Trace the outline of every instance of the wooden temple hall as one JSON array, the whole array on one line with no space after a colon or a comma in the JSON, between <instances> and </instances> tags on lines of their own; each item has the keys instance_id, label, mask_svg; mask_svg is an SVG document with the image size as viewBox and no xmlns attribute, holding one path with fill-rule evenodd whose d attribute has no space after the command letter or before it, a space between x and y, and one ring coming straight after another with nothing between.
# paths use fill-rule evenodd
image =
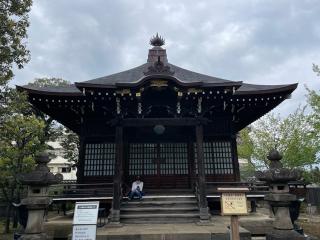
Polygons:
<instances>
[{"instance_id":1,"label":"wooden temple hall","mask_svg":"<svg viewBox=\"0 0 320 240\"><path fill-rule=\"evenodd\" d=\"M198 211L201 219L206 219L208 214L206 193L208 182L235 182L240 180L236 138L239 131L274 108L291 95L297 85L259 85L247 84L240 81L232 81L194 72L169 63L166 51L163 47L165 41L158 34L150 39L151 48L148 53L147 62L132 69L106 76L61 87L46 87L40 88L26 85L17 88L27 91L30 103L79 135L80 145L77 181L82 184L101 183L112 183L113 202L112 207L113 221L119 221L122 196L125 191L123 186L130 186L136 176L140 176L144 183L144 189L147 198L149 192L184 189L194 194L198 203Z\"/></svg>"}]
</instances>

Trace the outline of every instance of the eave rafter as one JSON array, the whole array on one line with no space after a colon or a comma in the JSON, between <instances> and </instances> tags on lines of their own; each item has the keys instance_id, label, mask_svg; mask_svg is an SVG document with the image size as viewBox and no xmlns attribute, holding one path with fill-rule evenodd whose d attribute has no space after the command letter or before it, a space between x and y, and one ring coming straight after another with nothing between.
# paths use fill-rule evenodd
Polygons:
<instances>
[{"instance_id":1,"label":"eave rafter","mask_svg":"<svg viewBox=\"0 0 320 240\"><path fill-rule=\"evenodd\" d=\"M147 91L161 91L169 87L175 96L173 103L169 106L165 106L170 116L175 118L205 116L213 119L218 115L223 114L230 117L235 124L241 127L252 122L290 96L291 91L274 94L252 95L237 94L235 87L203 88L182 88L178 86L170 86L166 83L158 81L159 82L150 82L150 86L146 86L136 89L121 88L119 89L98 89L84 90L81 95L44 95L29 93L29 98L30 102L43 111L68 127L80 125L83 121L83 117L98 116L103 117L110 120L119 116L124 118L129 117L143 118L147 116L152 106L148 105L144 96Z\"/></svg>"},{"instance_id":2,"label":"eave rafter","mask_svg":"<svg viewBox=\"0 0 320 240\"><path fill-rule=\"evenodd\" d=\"M155 117L156 111L160 112L156 117L163 118L170 117L174 118L197 117L205 117L209 119L214 119L218 117L223 116L233 122L238 130L247 124L249 124L279 104L285 99L289 97L292 92L297 86L296 84L291 85L267 86L244 84L240 82L229 81L221 79L213 78L213 83L193 80L189 82L184 81L176 77L176 75L168 75L157 74L144 76L135 81L125 83L117 82L110 85L93 84L89 82L80 83L67 87L66 91L56 88L53 89L47 88L45 90L26 86L17 88L20 90L27 90L30 102L49 115L70 128L77 128L79 129L85 118L100 118L106 121L120 117L123 118L150 118ZM169 65L175 69L177 73L182 71L186 74L196 74L178 68L177 66ZM193 75L202 77L205 75Z\"/></svg>"}]
</instances>

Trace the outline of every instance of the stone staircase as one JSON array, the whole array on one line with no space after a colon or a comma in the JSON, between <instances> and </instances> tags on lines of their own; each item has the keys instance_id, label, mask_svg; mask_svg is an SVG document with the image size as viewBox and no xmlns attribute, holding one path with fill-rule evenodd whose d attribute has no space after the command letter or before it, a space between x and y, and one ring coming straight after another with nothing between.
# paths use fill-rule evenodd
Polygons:
<instances>
[{"instance_id":1,"label":"stone staircase","mask_svg":"<svg viewBox=\"0 0 320 240\"><path fill-rule=\"evenodd\" d=\"M199 221L199 211L195 195L191 190L180 189L175 189L174 191L166 190L149 190L146 195L142 200L123 201L120 210L120 222L123 223L133 224L160 223L186 223L195 222Z\"/></svg>"}]
</instances>

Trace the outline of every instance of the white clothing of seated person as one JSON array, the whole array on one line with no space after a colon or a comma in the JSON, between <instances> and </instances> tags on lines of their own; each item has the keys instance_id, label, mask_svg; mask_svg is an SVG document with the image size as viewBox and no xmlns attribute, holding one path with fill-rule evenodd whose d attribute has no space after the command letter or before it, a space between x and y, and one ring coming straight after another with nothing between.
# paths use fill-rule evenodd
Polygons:
<instances>
[{"instance_id":1,"label":"white clothing of seated person","mask_svg":"<svg viewBox=\"0 0 320 240\"><path fill-rule=\"evenodd\" d=\"M129 198L130 201L134 196L138 196L139 199L143 199L142 198L143 182L141 181L139 176L137 176L136 179L137 180L132 183L131 193L130 191L128 198Z\"/></svg>"}]
</instances>

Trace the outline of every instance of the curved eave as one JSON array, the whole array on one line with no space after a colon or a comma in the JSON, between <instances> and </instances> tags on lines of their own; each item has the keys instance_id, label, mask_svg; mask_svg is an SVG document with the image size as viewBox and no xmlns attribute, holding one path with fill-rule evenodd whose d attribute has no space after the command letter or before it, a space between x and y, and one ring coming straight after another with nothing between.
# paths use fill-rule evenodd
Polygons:
<instances>
[{"instance_id":1,"label":"curved eave","mask_svg":"<svg viewBox=\"0 0 320 240\"><path fill-rule=\"evenodd\" d=\"M262 108L257 108L245 111L244 111L239 114L241 121L235 123L235 131L237 132L241 130L247 126L251 124L268 113L283 102L283 101L287 99L283 98L279 101L274 103L267 106L265 106Z\"/></svg>"},{"instance_id":2,"label":"curved eave","mask_svg":"<svg viewBox=\"0 0 320 240\"><path fill-rule=\"evenodd\" d=\"M262 117L273 109L279 105L288 98L293 91L297 88L298 84L292 84L290 85L274 85L272 89L266 89L258 91L248 91L243 94L237 94L238 96L240 95L244 97L255 95L255 97L263 97L267 100L267 96L279 96L275 98L278 100L266 102L266 105L260 106L248 108L241 111L238 115L240 120L235 125L235 132L239 131L250 124ZM260 85L255 85L258 86Z\"/></svg>"},{"instance_id":3,"label":"curved eave","mask_svg":"<svg viewBox=\"0 0 320 240\"><path fill-rule=\"evenodd\" d=\"M17 90L20 91L25 91L32 94L44 95L59 96L83 96L83 95L77 88L77 91L72 91L68 90L64 91L56 91L49 89L51 90L40 89L36 89L32 87L26 86L16 86Z\"/></svg>"},{"instance_id":4,"label":"curved eave","mask_svg":"<svg viewBox=\"0 0 320 240\"><path fill-rule=\"evenodd\" d=\"M299 83L294 83L296 84L284 85L259 85L245 84L238 89L235 93L234 95L252 95L271 94L275 94L284 92L291 93L297 88L298 84ZM248 90L245 89L248 88ZM243 91L242 89L243 87Z\"/></svg>"}]
</instances>

